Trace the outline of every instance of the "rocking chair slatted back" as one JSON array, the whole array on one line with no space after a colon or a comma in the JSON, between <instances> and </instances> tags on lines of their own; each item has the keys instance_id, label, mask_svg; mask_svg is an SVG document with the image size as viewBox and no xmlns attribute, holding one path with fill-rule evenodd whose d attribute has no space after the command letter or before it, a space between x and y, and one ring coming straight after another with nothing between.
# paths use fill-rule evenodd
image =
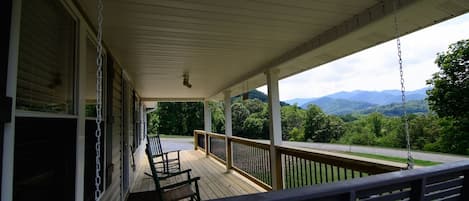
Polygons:
<instances>
[{"instance_id":1,"label":"rocking chair slatted back","mask_svg":"<svg viewBox=\"0 0 469 201\"><path fill-rule=\"evenodd\" d=\"M145 150L147 156L152 174L152 177L155 184L156 190L159 196L159 200L166 201L174 201L189 198L192 200L200 201L200 195L198 185L198 180L200 180L200 177L191 178L191 170L189 169L182 171L172 173L168 175L163 176L159 176L159 172L158 172L153 159L151 147L148 143ZM169 178L184 174L187 174L187 179L174 183L168 184L163 186L160 182ZM167 181L173 181L172 179Z\"/></svg>"}]
</instances>

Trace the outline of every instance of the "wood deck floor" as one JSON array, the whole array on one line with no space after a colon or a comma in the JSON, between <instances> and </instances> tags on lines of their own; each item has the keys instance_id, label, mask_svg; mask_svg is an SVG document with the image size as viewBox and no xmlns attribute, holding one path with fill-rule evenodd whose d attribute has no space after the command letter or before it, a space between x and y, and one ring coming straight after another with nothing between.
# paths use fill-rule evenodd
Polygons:
<instances>
[{"instance_id":1,"label":"wood deck floor","mask_svg":"<svg viewBox=\"0 0 469 201\"><path fill-rule=\"evenodd\" d=\"M201 178L199 182L199 187L202 200L206 200L254 193L265 192L265 190L233 171L227 173L224 165L213 159L205 157L205 153L200 151L181 151L181 161L182 169L192 169L192 175L194 177L198 176ZM148 162L144 160L146 164L143 166L145 167L143 171L138 173L137 182L131 192L153 191L155 187L152 179L148 176L144 175L144 172L150 172Z\"/></svg>"}]
</instances>

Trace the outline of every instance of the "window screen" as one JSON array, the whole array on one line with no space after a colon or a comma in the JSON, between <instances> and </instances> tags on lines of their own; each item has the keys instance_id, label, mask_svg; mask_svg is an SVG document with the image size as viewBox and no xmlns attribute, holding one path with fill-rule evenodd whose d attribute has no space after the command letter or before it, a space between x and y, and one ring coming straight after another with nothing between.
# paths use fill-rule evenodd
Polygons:
<instances>
[{"instance_id":1,"label":"window screen","mask_svg":"<svg viewBox=\"0 0 469 201\"><path fill-rule=\"evenodd\" d=\"M75 40L76 24L74 20L59 1L37 0L24 0L22 9L20 38L18 72L17 91L17 109L54 113L70 114L74 114L74 85L75 79L74 74Z\"/></svg>"}]
</instances>

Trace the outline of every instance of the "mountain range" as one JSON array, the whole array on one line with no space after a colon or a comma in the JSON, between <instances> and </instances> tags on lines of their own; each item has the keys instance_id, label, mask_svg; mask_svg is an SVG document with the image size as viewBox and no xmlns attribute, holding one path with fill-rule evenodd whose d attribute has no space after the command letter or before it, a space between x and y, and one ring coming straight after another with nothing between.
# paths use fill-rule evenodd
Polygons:
<instances>
[{"instance_id":1,"label":"mountain range","mask_svg":"<svg viewBox=\"0 0 469 201\"><path fill-rule=\"evenodd\" d=\"M369 91L357 90L356 91L346 92L340 92L317 98L299 98L284 101L289 104L296 104L305 110L310 104L314 104L320 107L325 113L339 115L354 113L358 113L367 114L376 111L380 112L384 114L393 116L402 114L401 93L399 90ZM424 88L406 92L407 110L408 108L409 113L424 113L428 112L428 104L424 101L427 96L426 91L430 88Z\"/></svg>"}]
</instances>

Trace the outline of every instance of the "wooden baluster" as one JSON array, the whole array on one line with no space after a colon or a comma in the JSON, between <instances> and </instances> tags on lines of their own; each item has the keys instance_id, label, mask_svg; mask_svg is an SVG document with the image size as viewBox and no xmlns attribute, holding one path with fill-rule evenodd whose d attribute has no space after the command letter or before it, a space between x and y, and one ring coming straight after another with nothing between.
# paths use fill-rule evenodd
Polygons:
<instances>
[{"instance_id":1,"label":"wooden baluster","mask_svg":"<svg viewBox=\"0 0 469 201\"><path fill-rule=\"evenodd\" d=\"M207 132L205 132L204 139L205 143L204 141L205 145L205 154L207 158L209 156L210 148L211 147L209 141L209 136Z\"/></svg>"},{"instance_id":2,"label":"wooden baluster","mask_svg":"<svg viewBox=\"0 0 469 201\"><path fill-rule=\"evenodd\" d=\"M232 170L232 141L230 137L227 137L226 140L226 168L228 172L231 168Z\"/></svg>"},{"instance_id":3,"label":"wooden baluster","mask_svg":"<svg viewBox=\"0 0 469 201\"><path fill-rule=\"evenodd\" d=\"M194 139L194 150L197 150L198 142L198 133L195 129L193 133Z\"/></svg>"}]
</instances>

